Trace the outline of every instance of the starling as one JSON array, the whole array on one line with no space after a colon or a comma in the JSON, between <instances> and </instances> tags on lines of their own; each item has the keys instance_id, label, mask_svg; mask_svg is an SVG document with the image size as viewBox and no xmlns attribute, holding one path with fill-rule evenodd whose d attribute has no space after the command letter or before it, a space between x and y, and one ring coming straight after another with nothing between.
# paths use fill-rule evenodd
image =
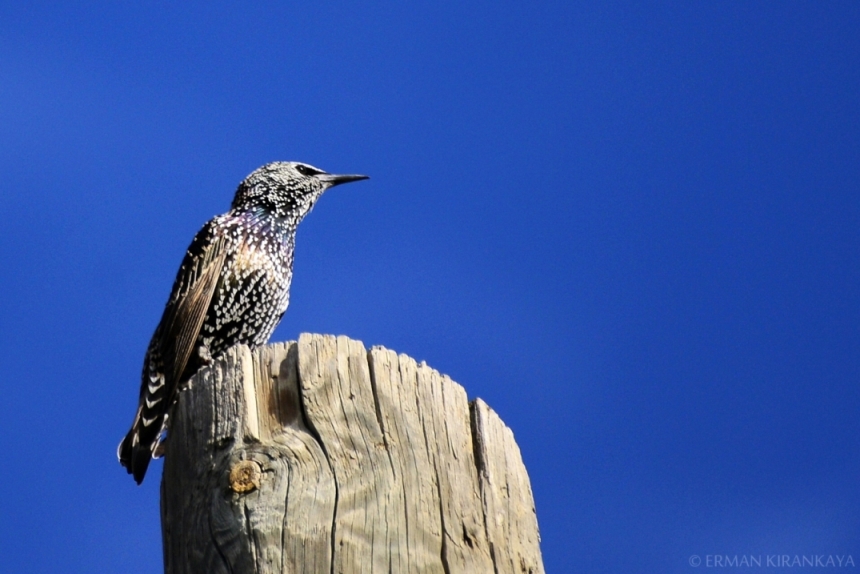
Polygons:
<instances>
[{"instance_id":1,"label":"starling","mask_svg":"<svg viewBox=\"0 0 860 574\"><path fill-rule=\"evenodd\" d=\"M160 455L168 421L169 410L178 398L178 390L195 372L234 345L241 343L253 348L266 343L288 306L297 227L326 189L340 184L368 178L363 175L332 175L307 164L295 162L273 162L254 171L239 185L229 212L213 218L195 236L183 260L161 319L150 342L144 360L139 405L130 430L118 447L118 459L140 485L151 459Z\"/></svg>"}]
</instances>

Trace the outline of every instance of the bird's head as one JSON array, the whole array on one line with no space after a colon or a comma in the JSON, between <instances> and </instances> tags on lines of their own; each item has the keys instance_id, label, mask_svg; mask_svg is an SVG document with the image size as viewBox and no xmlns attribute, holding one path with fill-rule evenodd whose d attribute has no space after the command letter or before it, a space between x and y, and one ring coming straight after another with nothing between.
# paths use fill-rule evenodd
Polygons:
<instances>
[{"instance_id":1,"label":"bird's head","mask_svg":"<svg viewBox=\"0 0 860 574\"><path fill-rule=\"evenodd\" d=\"M265 165L252 172L240 183L231 206L232 210L262 210L275 216L298 224L310 211L318 199L327 189L340 184L366 179L365 175L334 175L307 164L298 162L274 162Z\"/></svg>"}]
</instances>

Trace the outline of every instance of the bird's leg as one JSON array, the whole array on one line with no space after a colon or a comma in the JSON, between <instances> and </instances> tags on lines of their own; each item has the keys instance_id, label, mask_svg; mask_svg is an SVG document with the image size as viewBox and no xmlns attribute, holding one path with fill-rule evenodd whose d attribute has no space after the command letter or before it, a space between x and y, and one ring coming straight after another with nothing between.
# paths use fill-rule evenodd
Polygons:
<instances>
[{"instance_id":1,"label":"bird's leg","mask_svg":"<svg viewBox=\"0 0 860 574\"><path fill-rule=\"evenodd\" d=\"M167 432L166 432L170 412L165 414L161 430L152 451L152 457L157 459L164 456L166 449Z\"/></svg>"},{"instance_id":2,"label":"bird's leg","mask_svg":"<svg viewBox=\"0 0 860 574\"><path fill-rule=\"evenodd\" d=\"M209 365L213 360L208 345L204 343L198 346L197 350L198 356L201 366Z\"/></svg>"},{"instance_id":3,"label":"bird's leg","mask_svg":"<svg viewBox=\"0 0 860 574\"><path fill-rule=\"evenodd\" d=\"M152 458L158 459L163 457L165 453L166 449L166 438L159 440L152 452Z\"/></svg>"}]
</instances>

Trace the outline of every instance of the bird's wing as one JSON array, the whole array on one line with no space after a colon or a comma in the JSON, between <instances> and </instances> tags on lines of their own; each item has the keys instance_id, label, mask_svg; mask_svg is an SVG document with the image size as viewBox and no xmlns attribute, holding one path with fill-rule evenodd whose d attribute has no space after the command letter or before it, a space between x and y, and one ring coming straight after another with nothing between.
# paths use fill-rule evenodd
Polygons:
<instances>
[{"instance_id":1,"label":"bird's wing","mask_svg":"<svg viewBox=\"0 0 860 574\"><path fill-rule=\"evenodd\" d=\"M169 299L149 347L144 363L139 405L132 427L118 447L118 458L139 485L142 481L159 440L169 409L177 395L182 375L193 352L227 256L226 239L213 219L199 231L188 250L175 280Z\"/></svg>"},{"instance_id":2,"label":"bird's wing","mask_svg":"<svg viewBox=\"0 0 860 574\"><path fill-rule=\"evenodd\" d=\"M161 325L161 356L164 360L164 375L174 386L178 384L191 356L203 324L226 258L225 235L215 232L211 221L197 235L188 250L175 282L171 297L165 309Z\"/></svg>"}]
</instances>

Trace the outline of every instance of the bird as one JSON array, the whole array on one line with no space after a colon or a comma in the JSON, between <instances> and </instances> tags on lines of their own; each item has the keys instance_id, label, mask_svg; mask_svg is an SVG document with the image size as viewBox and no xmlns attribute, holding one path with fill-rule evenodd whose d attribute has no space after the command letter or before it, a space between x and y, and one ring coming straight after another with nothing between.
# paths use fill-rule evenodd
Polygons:
<instances>
[{"instance_id":1,"label":"bird","mask_svg":"<svg viewBox=\"0 0 860 574\"><path fill-rule=\"evenodd\" d=\"M337 185L367 179L365 175L333 175L304 162L270 162L249 174L238 186L229 211L208 221L194 237L183 259L161 318L145 353L138 407L131 427L116 450L119 460L138 485L142 483L151 460L163 454L171 407L179 398L181 386L198 370L213 361L233 345L244 344L254 349L266 343L288 307L297 227L326 190Z\"/></svg>"}]
</instances>

